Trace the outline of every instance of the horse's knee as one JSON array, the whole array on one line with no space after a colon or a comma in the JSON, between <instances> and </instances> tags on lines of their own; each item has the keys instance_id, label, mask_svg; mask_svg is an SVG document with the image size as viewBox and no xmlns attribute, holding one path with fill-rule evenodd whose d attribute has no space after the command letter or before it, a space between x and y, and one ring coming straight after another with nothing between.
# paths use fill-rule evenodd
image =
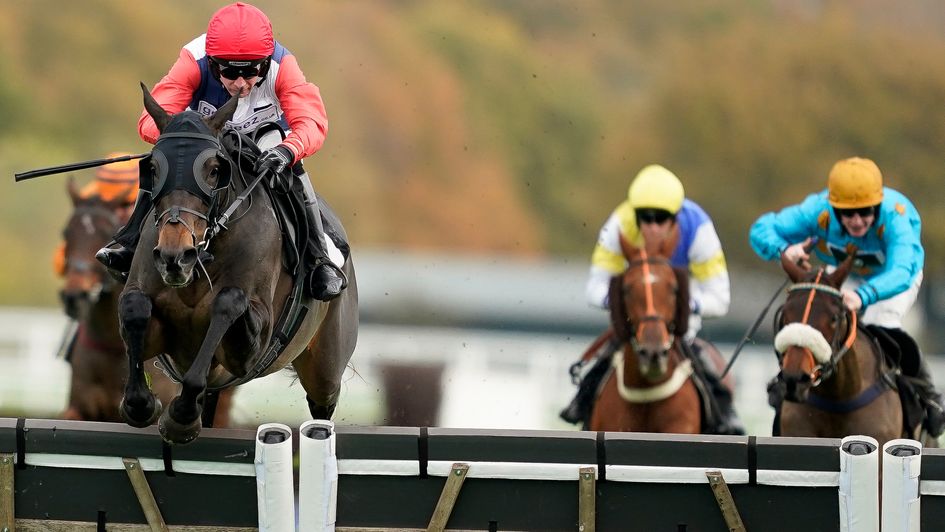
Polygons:
<instances>
[{"instance_id":1,"label":"horse's knee","mask_svg":"<svg viewBox=\"0 0 945 532\"><path fill-rule=\"evenodd\" d=\"M235 287L224 287L213 301L213 310L214 314L223 316L230 322L234 321L240 316L245 313L249 306L249 300L245 293L242 289Z\"/></svg>"},{"instance_id":2,"label":"horse's knee","mask_svg":"<svg viewBox=\"0 0 945 532\"><path fill-rule=\"evenodd\" d=\"M152 304L150 298L142 292L137 290L134 290L123 293L119 301L119 317L124 328L131 329L143 329L146 325L151 316Z\"/></svg>"}]
</instances>

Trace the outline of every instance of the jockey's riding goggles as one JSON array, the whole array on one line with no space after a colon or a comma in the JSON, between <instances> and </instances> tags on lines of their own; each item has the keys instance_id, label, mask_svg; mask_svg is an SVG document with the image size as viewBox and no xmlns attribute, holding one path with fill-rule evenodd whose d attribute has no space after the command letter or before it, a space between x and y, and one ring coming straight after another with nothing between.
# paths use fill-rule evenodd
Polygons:
<instances>
[{"instance_id":1,"label":"jockey's riding goggles","mask_svg":"<svg viewBox=\"0 0 945 532\"><path fill-rule=\"evenodd\" d=\"M635 210L638 224L649 224L653 223L658 224L662 224L674 216L670 212L662 209L654 209L644 208Z\"/></svg>"},{"instance_id":2,"label":"jockey's riding goggles","mask_svg":"<svg viewBox=\"0 0 945 532\"><path fill-rule=\"evenodd\" d=\"M221 76L226 79L231 80L235 80L241 77L245 79L249 79L260 76L263 68L269 57L253 60L230 60L215 58L211 58L211 62L216 66Z\"/></svg>"},{"instance_id":3,"label":"jockey's riding goggles","mask_svg":"<svg viewBox=\"0 0 945 532\"><path fill-rule=\"evenodd\" d=\"M863 218L874 215L875 213L875 206L871 206L867 207L844 209L836 209L838 216L843 217L851 218L855 215L859 215L862 219Z\"/></svg>"}]
</instances>

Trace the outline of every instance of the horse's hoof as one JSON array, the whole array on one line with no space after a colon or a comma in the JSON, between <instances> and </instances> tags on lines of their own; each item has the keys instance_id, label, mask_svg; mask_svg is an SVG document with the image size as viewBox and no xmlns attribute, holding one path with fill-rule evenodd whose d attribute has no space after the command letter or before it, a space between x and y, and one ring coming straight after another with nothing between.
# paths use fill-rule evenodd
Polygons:
<instances>
[{"instance_id":1,"label":"horse's hoof","mask_svg":"<svg viewBox=\"0 0 945 532\"><path fill-rule=\"evenodd\" d=\"M190 422L181 423L173 419L170 407L161 416L159 423L159 431L165 442L172 444L186 444L191 442L196 439L200 432L202 427L200 414Z\"/></svg>"},{"instance_id":2,"label":"horse's hoof","mask_svg":"<svg viewBox=\"0 0 945 532\"><path fill-rule=\"evenodd\" d=\"M145 428L155 423L162 412L163 406L160 400L155 396L151 395L149 401L143 406L133 407L127 403L125 396L123 397L119 406L119 413L122 420L127 424L133 427L140 428Z\"/></svg>"}]
</instances>

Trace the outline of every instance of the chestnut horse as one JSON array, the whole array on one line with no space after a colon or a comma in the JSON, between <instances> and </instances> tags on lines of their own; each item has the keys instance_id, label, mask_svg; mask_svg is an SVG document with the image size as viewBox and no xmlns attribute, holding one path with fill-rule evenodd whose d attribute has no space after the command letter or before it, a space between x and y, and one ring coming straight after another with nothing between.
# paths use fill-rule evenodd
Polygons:
<instances>
[{"instance_id":1,"label":"chestnut horse","mask_svg":"<svg viewBox=\"0 0 945 532\"><path fill-rule=\"evenodd\" d=\"M75 420L121 422L118 406L121 400L126 376L128 372L124 346L119 332L118 303L121 286L94 257L95 252L108 242L120 225L127 222L129 207L122 197L108 201L97 195L81 195L71 178L66 187L74 208L64 229L64 284L59 293L65 313L78 323L74 335L67 339L66 358L71 367L70 388L67 409L58 417ZM145 368L151 380L152 389L162 398L168 401L177 394L177 385L159 370L150 365ZM218 427L228 425L232 392L227 390L220 395L212 424Z\"/></svg>"},{"instance_id":2,"label":"chestnut horse","mask_svg":"<svg viewBox=\"0 0 945 532\"><path fill-rule=\"evenodd\" d=\"M621 247L628 264L627 270L612 283L609 298L614 332L623 342L623 349L614 354L612 371L606 379L593 408L588 426L589 430L598 431L660 432L697 434L701 432L700 398L692 378L692 362L683 354L681 342L688 319L688 277L684 271L671 267L669 260L678 238L678 231L660 245L646 244L645 249L636 248L621 238Z\"/></svg>"},{"instance_id":3,"label":"chestnut horse","mask_svg":"<svg viewBox=\"0 0 945 532\"><path fill-rule=\"evenodd\" d=\"M145 427L159 420L160 435L169 443L187 443L199 436L203 397L209 389L219 389L276 372L291 363L306 393L311 415L317 419L330 419L340 395L342 374L355 347L358 325L357 285L351 257L342 264L349 283L340 296L329 302L316 301L306 295L283 263L283 232L262 176L243 175L243 157L223 148L224 127L235 112L239 99L234 97L208 118L189 109L173 115L165 112L142 83L145 107L161 133L149 157L142 161L142 189L150 191L154 207L154 224L145 224L119 304L122 335L126 345L130 371L121 407L122 418L132 426ZM182 391L161 414L161 405L145 384L143 362L158 355L171 373L181 377ZM203 254L211 251L215 259L208 264Z\"/></svg>"},{"instance_id":4,"label":"chestnut horse","mask_svg":"<svg viewBox=\"0 0 945 532\"><path fill-rule=\"evenodd\" d=\"M780 371L775 384L784 398L781 406L778 429L783 436L842 438L849 435L869 435L882 445L891 439L914 436L903 432L903 414L899 395L894 385L894 371L864 329L858 326L857 315L844 305L840 288L850 271L855 254L855 249L831 274L822 269L809 270L782 258L782 265L793 284L787 290L786 300L775 318L775 348L780 360Z\"/></svg>"}]
</instances>

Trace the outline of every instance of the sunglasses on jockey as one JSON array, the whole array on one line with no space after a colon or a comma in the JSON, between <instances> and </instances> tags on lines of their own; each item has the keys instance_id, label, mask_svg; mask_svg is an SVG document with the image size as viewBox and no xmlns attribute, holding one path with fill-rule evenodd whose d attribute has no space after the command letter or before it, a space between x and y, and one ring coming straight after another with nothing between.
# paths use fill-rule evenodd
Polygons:
<instances>
[{"instance_id":1,"label":"sunglasses on jockey","mask_svg":"<svg viewBox=\"0 0 945 532\"><path fill-rule=\"evenodd\" d=\"M638 224L657 224L661 225L674 217L672 213L663 209L643 208L635 210L637 220Z\"/></svg>"},{"instance_id":2,"label":"sunglasses on jockey","mask_svg":"<svg viewBox=\"0 0 945 532\"><path fill-rule=\"evenodd\" d=\"M252 60L232 60L210 57L211 66L224 78L230 80L235 80L241 77L245 79L250 79L264 76L268 69L270 57Z\"/></svg>"},{"instance_id":3,"label":"sunglasses on jockey","mask_svg":"<svg viewBox=\"0 0 945 532\"><path fill-rule=\"evenodd\" d=\"M862 219L876 214L876 206L870 206L868 207L841 209L839 208L835 209L839 217L851 218L855 215L859 215Z\"/></svg>"}]
</instances>

